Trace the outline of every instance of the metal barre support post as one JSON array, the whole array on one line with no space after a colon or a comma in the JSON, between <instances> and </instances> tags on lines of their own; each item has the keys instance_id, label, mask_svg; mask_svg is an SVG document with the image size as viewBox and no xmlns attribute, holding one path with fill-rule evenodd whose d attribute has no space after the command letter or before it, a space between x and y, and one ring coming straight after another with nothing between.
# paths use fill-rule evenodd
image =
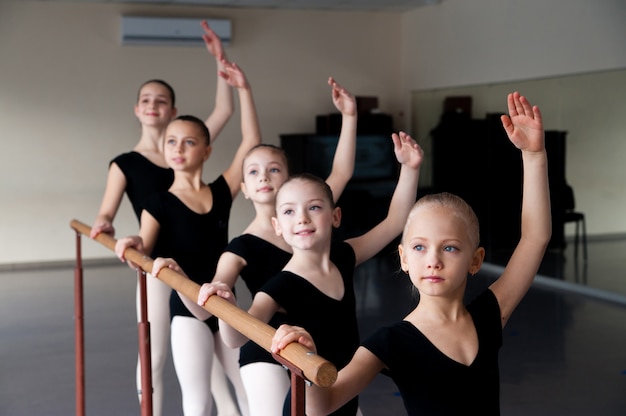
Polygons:
<instances>
[{"instance_id":1,"label":"metal barre support post","mask_svg":"<svg viewBox=\"0 0 626 416\"><path fill-rule=\"evenodd\" d=\"M146 272L142 270L137 270L137 276L140 293L141 311L138 325L139 351L141 371L141 416L153 416L153 393L152 374L151 347L150 324L148 320L147 299L147 293Z\"/></svg>"},{"instance_id":2,"label":"metal barre support post","mask_svg":"<svg viewBox=\"0 0 626 416\"><path fill-rule=\"evenodd\" d=\"M85 416L85 388L84 365L84 318L83 273L81 247L81 235L77 231L75 240L76 250L76 261L74 271L74 296L75 356L75 369L76 391L75 403L76 409L76 416Z\"/></svg>"},{"instance_id":3,"label":"metal barre support post","mask_svg":"<svg viewBox=\"0 0 626 416\"><path fill-rule=\"evenodd\" d=\"M203 307L209 312L226 322L245 336L270 352L272 339L275 332L274 328L249 314L238 307L217 296L211 296ZM301 370L306 379L321 387L330 387L335 381L337 377L337 370L333 364L316 354L311 354L302 344L292 343L282 350L280 356ZM158 278L169 286L191 299L197 299L200 288L198 284L184 276L170 269L162 269L159 274ZM151 272L153 260L130 247L124 254L127 259L138 265L147 273ZM94 240L113 251L115 250L116 239L106 234L99 234ZM91 228L77 220L72 220L70 224L71 228L89 237Z\"/></svg>"}]
</instances>

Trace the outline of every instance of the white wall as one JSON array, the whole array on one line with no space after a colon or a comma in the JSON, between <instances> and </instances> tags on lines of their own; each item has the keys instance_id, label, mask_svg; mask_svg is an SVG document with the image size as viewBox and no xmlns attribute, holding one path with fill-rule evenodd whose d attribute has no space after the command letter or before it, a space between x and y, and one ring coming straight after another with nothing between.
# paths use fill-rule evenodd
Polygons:
<instances>
[{"instance_id":1,"label":"white wall","mask_svg":"<svg viewBox=\"0 0 626 416\"><path fill-rule=\"evenodd\" d=\"M406 82L410 90L419 90L532 79L613 69L626 68L626 50L624 43L626 36L626 2L619 0L443 0L441 4L433 7L421 7L403 15L403 56L406 60Z\"/></svg>"}]
</instances>

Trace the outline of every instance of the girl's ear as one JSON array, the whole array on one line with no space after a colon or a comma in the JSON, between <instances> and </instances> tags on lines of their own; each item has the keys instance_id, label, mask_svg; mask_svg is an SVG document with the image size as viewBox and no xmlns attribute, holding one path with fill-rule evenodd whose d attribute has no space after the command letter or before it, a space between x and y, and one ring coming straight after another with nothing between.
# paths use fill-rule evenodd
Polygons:
<instances>
[{"instance_id":1,"label":"girl's ear","mask_svg":"<svg viewBox=\"0 0 626 416\"><path fill-rule=\"evenodd\" d=\"M272 225L277 236L281 236L282 234L281 228L280 227L278 223L278 221L276 217L272 217L271 219Z\"/></svg>"},{"instance_id":2,"label":"girl's ear","mask_svg":"<svg viewBox=\"0 0 626 416\"><path fill-rule=\"evenodd\" d=\"M208 145L206 148L204 157L203 158L204 161L208 160L212 152L212 146Z\"/></svg>"},{"instance_id":3,"label":"girl's ear","mask_svg":"<svg viewBox=\"0 0 626 416\"><path fill-rule=\"evenodd\" d=\"M175 107L173 107L171 113L171 118L172 120L176 117L178 112L177 113L177 108Z\"/></svg>"},{"instance_id":4,"label":"girl's ear","mask_svg":"<svg viewBox=\"0 0 626 416\"><path fill-rule=\"evenodd\" d=\"M244 196L245 199L249 199L249 197L247 193L247 189L245 183L243 182L241 182L240 187L241 191Z\"/></svg>"},{"instance_id":5,"label":"girl's ear","mask_svg":"<svg viewBox=\"0 0 626 416\"><path fill-rule=\"evenodd\" d=\"M482 247L480 247L475 250L470 264L469 273L472 275L476 274L480 269L482 265L485 255L485 249Z\"/></svg>"},{"instance_id":6,"label":"girl's ear","mask_svg":"<svg viewBox=\"0 0 626 416\"><path fill-rule=\"evenodd\" d=\"M335 207L332 214L333 216L333 226L334 228L338 228L340 226L341 222L341 211L340 207Z\"/></svg>"},{"instance_id":7,"label":"girl's ear","mask_svg":"<svg viewBox=\"0 0 626 416\"><path fill-rule=\"evenodd\" d=\"M407 274L409 273L408 264L406 260L404 255L404 251L402 243L401 242L398 246L398 252L399 256L400 264L402 271L406 273Z\"/></svg>"}]
</instances>

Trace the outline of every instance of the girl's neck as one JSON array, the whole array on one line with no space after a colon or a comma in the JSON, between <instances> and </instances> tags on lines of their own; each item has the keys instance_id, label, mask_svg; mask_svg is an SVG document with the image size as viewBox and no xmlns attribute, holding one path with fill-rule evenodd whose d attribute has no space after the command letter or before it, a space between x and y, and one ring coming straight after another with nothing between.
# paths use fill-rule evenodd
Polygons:
<instances>
[{"instance_id":1,"label":"girl's neck","mask_svg":"<svg viewBox=\"0 0 626 416\"><path fill-rule=\"evenodd\" d=\"M140 146L157 149L158 150L162 149L162 145L164 140L166 126L160 127L156 126L142 125L140 139L137 146Z\"/></svg>"},{"instance_id":2,"label":"girl's neck","mask_svg":"<svg viewBox=\"0 0 626 416\"><path fill-rule=\"evenodd\" d=\"M271 222L271 218L265 215L261 215L258 211L255 217L244 231L244 233L255 234L253 235L262 236L259 234L266 235L275 235L275 231Z\"/></svg>"},{"instance_id":3,"label":"girl's neck","mask_svg":"<svg viewBox=\"0 0 626 416\"><path fill-rule=\"evenodd\" d=\"M339 270L331 261L329 255L329 251L321 253L317 250L298 250L294 249L294 254L283 270L294 273L307 281L323 294L336 300L343 300L346 288L343 281L343 278Z\"/></svg>"},{"instance_id":4,"label":"girl's neck","mask_svg":"<svg viewBox=\"0 0 626 416\"><path fill-rule=\"evenodd\" d=\"M194 174L186 174L185 172L175 171L175 177L174 182L168 191L174 195L188 207L189 209L198 214L206 214L210 212L214 205L213 195L209 186L202 181L201 176L201 168L200 173Z\"/></svg>"},{"instance_id":5,"label":"girl's neck","mask_svg":"<svg viewBox=\"0 0 626 416\"><path fill-rule=\"evenodd\" d=\"M197 191L207 187L208 185L205 184L202 179L202 168L198 171L193 172L177 171L174 172L174 180L172 184L169 189L171 192L182 191Z\"/></svg>"},{"instance_id":6,"label":"girl's neck","mask_svg":"<svg viewBox=\"0 0 626 416\"><path fill-rule=\"evenodd\" d=\"M320 248L313 248L304 250L292 247L293 253L292 257L284 269L295 273L299 275L305 275L318 273L321 274L329 273L332 268L332 263L330 259L330 244L328 247Z\"/></svg>"},{"instance_id":7,"label":"girl's neck","mask_svg":"<svg viewBox=\"0 0 626 416\"><path fill-rule=\"evenodd\" d=\"M275 231L271 222L272 213L266 212L260 213L258 210L256 216L253 220L243 232L245 234L250 234L262 239L274 245L287 252L291 253L292 249L284 240L281 236L276 235Z\"/></svg>"},{"instance_id":8,"label":"girl's neck","mask_svg":"<svg viewBox=\"0 0 626 416\"><path fill-rule=\"evenodd\" d=\"M255 211L255 217L254 222L260 224L264 227L269 227L273 230L272 222L272 218L276 216L275 206L275 202L269 203L263 203L253 202L254 207Z\"/></svg>"},{"instance_id":9,"label":"girl's neck","mask_svg":"<svg viewBox=\"0 0 626 416\"><path fill-rule=\"evenodd\" d=\"M162 167L167 167L165 161L163 154L164 133L164 129L143 126L142 130L142 134L139 141L133 149L135 151L141 154L154 163Z\"/></svg>"},{"instance_id":10,"label":"girl's neck","mask_svg":"<svg viewBox=\"0 0 626 416\"><path fill-rule=\"evenodd\" d=\"M454 297L432 296L425 296L421 295L420 300L417 306L408 316L410 321L417 320L435 322L454 322L465 316L468 312L463 302L463 298Z\"/></svg>"}]
</instances>

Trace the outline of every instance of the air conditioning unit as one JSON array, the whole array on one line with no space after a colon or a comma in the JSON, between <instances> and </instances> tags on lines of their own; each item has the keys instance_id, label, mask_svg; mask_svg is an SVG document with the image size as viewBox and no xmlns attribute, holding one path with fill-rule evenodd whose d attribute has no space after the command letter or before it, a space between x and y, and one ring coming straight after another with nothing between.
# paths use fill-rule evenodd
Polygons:
<instances>
[{"instance_id":1,"label":"air conditioning unit","mask_svg":"<svg viewBox=\"0 0 626 416\"><path fill-rule=\"evenodd\" d=\"M122 45L138 44L145 45L203 45L204 43L202 36L204 32L201 26L201 21L206 19L209 25L225 45L229 44L231 37L231 21L227 19L174 18L163 17L122 16L121 21L121 41Z\"/></svg>"}]
</instances>

